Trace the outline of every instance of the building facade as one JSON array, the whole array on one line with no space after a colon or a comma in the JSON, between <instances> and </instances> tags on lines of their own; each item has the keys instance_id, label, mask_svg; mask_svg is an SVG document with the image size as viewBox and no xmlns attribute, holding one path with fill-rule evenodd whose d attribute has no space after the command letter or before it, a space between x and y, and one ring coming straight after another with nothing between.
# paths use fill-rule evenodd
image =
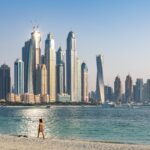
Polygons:
<instances>
[{"instance_id":1,"label":"building facade","mask_svg":"<svg viewBox=\"0 0 150 150\"><path fill-rule=\"evenodd\" d=\"M103 71L102 61L102 57L103 56L100 55L96 56L97 69L97 73L96 88L96 98L98 102L103 104L105 101L104 86Z\"/></svg>"},{"instance_id":2,"label":"building facade","mask_svg":"<svg viewBox=\"0 0 150 150\"><path fill-rule=\"evenodd\" d=\"M24 92L27 93L28 91L28 72L29 58L30 43L30 40L26 41L22 49L22 59L24 63Z\"/></svg>"},{"instance_id":3,"label":"building facade","mask_svg":"<svg viewBox=\"0 0 150 150\"><path fill-rule=\"evenodd\" d=\"M127 75L125 82L125 103L130 103L133 99L133 90L132 79L130 75Z\"/></svg>"},{"instance_id":4,"label":"building facade","mask_svg":"<svg viewBox=\"0 0 150 150\"><path fill-rule=\"evenodd\" d=\"M108 86L105 86L105 100L108 101L112 101L113 99L113 91L112 87Z\"/></svg>"},{"instance_id":5,"label":"building facade","mask_svg":"<svg viewBox=\"0 0 150 150\"><path fill-rule=\"evenodd\" d=\"M79 58L77 58L77 102L81 102L81 63Z\"/></svg>"},{"instance_id":6,"label":"building facade","mask_svg":"<svg viewBox=\"0 0 150 150\"><path fill-rule=\"evenodd\" d=\"M118 75L115 79L114 84L114 101L117 103L121 103L122 101L122 91L121 80L119 76Z\"/></svg>"},{"instance_id":7,"label":"building facade","mask_svg":"<svg viewBox=\"0 0 150 150\"><path fill-rule=\"evenodd\" d=\"M22 49L22 59L24 63L24 89L26 93L31 93L38 94L38 76L38 67L41 63L41 36L40 32L36 29L34 27L32 34L31 32L31 36L30 40L27 41Z\"/></svg>"},{"instance_id":8,"label":"building facade","mask_svg":"<svg viewBox=\"0 0 150 150\"><path fill-rule=\"evenodd\" d=\"M64 93L64 65L61 63L57 65L57 93L61 95Z\"/></svg>"},{"instance_id":9,"label":"building facade","mask_svg":"<svg viewBox=\"0 0 150 150\"><path fill-rule=\"evenodd\" d=\"M82 95L82 101L84 102L88 102L89 101L88 92L88 70L87 65L83 62L81 66L81 89L82 93L81 91Z\"/></svg>"},{"instance_id":10,"label":"building facade","mask_svg":"<svg viewBox=\"0 0 150 150\"><path fill-rule=\"evenodd\" d=\"M136 82L136 84L134 88L134 101L137 102L142 102L143 100L143 79L137 79Z\"/></svg>"},{"instance_id":11,"label":"building facade","mask_svg":"<svg viewBox=\"0 0 150 150\"><path fill-rule=\"evenodd\" d=\"M14 90L15 94L23 94L24 92L24 63L21 59L17 59L14 64Z\"/></svg>"},{"instance_id":12,"label":"building facade","mask_svg":"<svg viewBox=\"0 0 150 150\"><path fill-rule=\"evenodd\" d=\"M66 93L66 60L65 53L62 49L60 46L57 52L57 60L56 58L57 62L56 60L57 64L57 82L58 80L57 85L57 93L62 94L62 93Z\"/></svg>"},{"instance_id":13,"label":"building facade","mask_svg":"<svg viewBox=\"0 0 150 150\"><path fill-rule=\"evenodd\" d=\"M41 35L39 31L35 30L31 33L31 44L30 49L33 53L32 52L33 56L32 58L33 62L33 90L35 95L39 94L39 88L38 86L39 82L38 71L38 67L41 63Z\"/></svg>"},{"instance_id":14,"label":"building facade","mask_svg":"<svg viewBox=\"0 0 150 150\"><path fill-rule=\"evenodd\" d=\"M47 87L48 93L50 97L50 102L55 102L56 100L56 59L55 44L54 37L53 35L49 33L47 36L47 38L45 42L45 57L46 61L47 73L47 78L48 82Z\"/></svg>"},{"instance_id":15,"label":"building facade","mask_svg":"<svg viewBox=\"0 0 150 150\"><path fill-rule=\"evenodd\" d=\"M77 90L78 86L76 85L78 84L77 79L77 60L76 45L76 40L75 35L72 31L70 32L69 33L67 39L67 46L66 55L67 75L67 92L70 96L70 101L73 102L78 101L77 98L78 100L78 95Z\"/></svg>"},{"instance_id":16,"label":"building facade","mask_svg":"<svg viewBox=\"0 0 150 150\"><path fill-rule=\"evenodd\" d=\"M0 71L0 99L4 99L7 100L7 97L8 95L11 91L11 82L10 71L10 67L8 65L4 64L2 66L1 64Z\"/></svg>"},{"instance_id":17,"label":"building facade","mask_svg":"<svg viewBox=\"0 0 150 150\"><path fill-rule=\"evenodd\" d=\"M47 72L46 65L44 64L42 64L40 68L40 94L43 95L47 95Z\"/></svg>"}]
</instances>

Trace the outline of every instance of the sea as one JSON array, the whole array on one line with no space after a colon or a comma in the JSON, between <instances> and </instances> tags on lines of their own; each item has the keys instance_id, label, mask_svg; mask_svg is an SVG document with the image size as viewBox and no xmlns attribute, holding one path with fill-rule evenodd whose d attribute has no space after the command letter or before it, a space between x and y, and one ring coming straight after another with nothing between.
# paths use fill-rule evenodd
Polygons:
<instances>
[{"instance_id":1,"label":"sea","mask_svg":"<svg viewBox=\"0 0 150 150\"><path fill-rule=\"evenodd\" d=\"M150 106L142 106L134 108L103 108L99 106L52 106L49 108L45 106L38 107L36 106L4 106L0 108L0 134L11 135L24 135L30 137L37 137L38 121L41 117L44 121L45 125L45 131L46 137L66 139L72 139L94 141L116 142L127 143L146 144L150 144Z\"/></svg>"}]
</instances>

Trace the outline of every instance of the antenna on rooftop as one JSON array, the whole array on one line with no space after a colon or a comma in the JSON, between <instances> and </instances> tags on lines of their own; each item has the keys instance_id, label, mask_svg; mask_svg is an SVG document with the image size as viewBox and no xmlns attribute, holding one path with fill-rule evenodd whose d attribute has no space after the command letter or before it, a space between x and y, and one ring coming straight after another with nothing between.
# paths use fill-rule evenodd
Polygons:
<instances>
[{"instance_id":1,"label":"antenna on rooftop","mask_svg":"<svg viewBox=\"0 0 150 150\"><path fill-rule=\"evenodd\" d=\"M37 27L33 26L33 31L35 31L35 28Z\"/></svg>"}]
</instances>

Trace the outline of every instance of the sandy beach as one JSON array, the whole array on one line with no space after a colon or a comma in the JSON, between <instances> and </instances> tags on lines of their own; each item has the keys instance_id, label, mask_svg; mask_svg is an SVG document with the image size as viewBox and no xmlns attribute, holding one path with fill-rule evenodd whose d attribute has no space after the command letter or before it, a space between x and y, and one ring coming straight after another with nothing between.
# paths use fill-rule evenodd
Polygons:
<instances>
[{"instance_id":1,"label":"sandy beach","mask_svg":"<svg viewBox=\"0 0 150 150\"><path fill-rule=\"evenodd\" d=\"M11 136L1 135L0 138L0 150L31 150L29 149L36 150L150 150L150 145L143 145L127 144L109 143L100 142L96 142L73 140L67 140L52 138L46 138L44 141L42 138L36 139L38 138L31 138L21 137Z\"/></svg>"}]
</instances>

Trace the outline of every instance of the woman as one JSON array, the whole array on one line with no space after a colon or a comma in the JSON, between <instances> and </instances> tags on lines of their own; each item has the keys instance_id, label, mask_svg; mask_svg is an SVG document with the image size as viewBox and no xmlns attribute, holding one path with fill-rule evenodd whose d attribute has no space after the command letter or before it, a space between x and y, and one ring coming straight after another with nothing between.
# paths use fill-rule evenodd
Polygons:
<instances>
[{"instance_id":1,"label":"woman","mask_svg":"<svg viewBox=\"0 0 150 150\"><path fill-rule=\"evenodd\" d=\"M41 132L44 140L45 139L44 130L44 124L42 119L39 119L39 123L38 132L38 139Z\"/></svg>"}]
</instances>

